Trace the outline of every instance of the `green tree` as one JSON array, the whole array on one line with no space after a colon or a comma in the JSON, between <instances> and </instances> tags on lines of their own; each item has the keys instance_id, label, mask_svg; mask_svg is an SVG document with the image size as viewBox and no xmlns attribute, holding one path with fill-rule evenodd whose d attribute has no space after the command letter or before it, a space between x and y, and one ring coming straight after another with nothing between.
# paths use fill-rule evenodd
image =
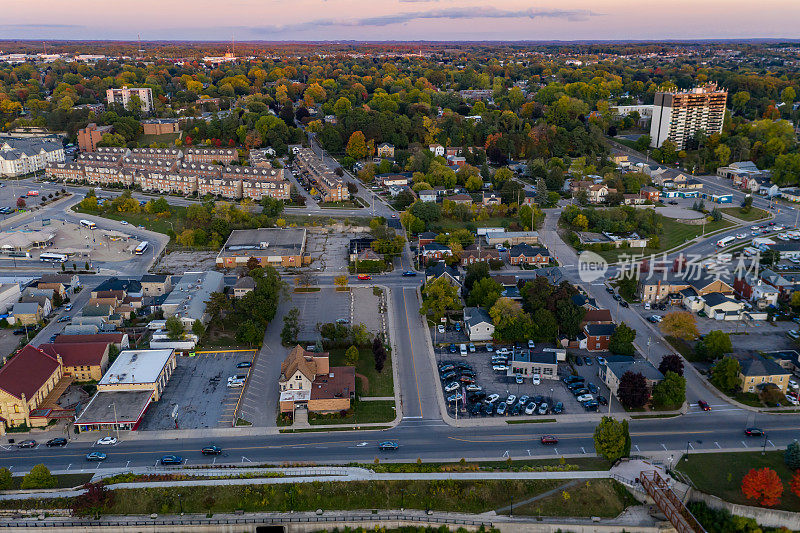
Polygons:
<instances>
[{"instance_id":1,"label":"green tree","mask_svg":"<svg viewBox=\"0 0 800 533\"><path fill-rule=\"evenodd\" d=\"M488 264L484 262L479 262L466 266L466 273L464 283L465 288L469 291L471 291L475 283L480 280L485 278L489 278L490 274L490 269Z\"/></svg>"},{"instance_id":2,"label":"green tree","mask_svg":"<svg viewBox=\"0 0 800 533\"><path fill-rule=\"evenodd\" d=\"M637 331L625 324L625 322L621 322L615 329L609 341L609 349L612 353L622 355L633 355L635 350L633 344Z\"/></svg>"},{"instance_id":3,"label":"green tree","mask_svg":"<svg viewBox=\"0 0 800 533\"><path fill-rule=\"evenodd\" d=\"M784 461L787 467L792 470L800 470L800 442L796 441L796 440L788 444L784 454ZM10 471L9 474L10 477Z\"/></svg>"},{"instance_id":4,"label":"green tree","mask_svg":"<svg viewBox=\"0 0 800 533\"><path fill-rule=\"evenodd\" d=\"M12 488L13 483L11 471L6 467L2 467L0 470L0 490L6 490Z\"/></svg>"},{"instance_id":5,"label":"green tree","mask_svg":"<svg viewBox=\"0 0 800 533\"><path fill-rule=\"evenodd\" d=\"M623 457L626 443L627 436L623 424L611 417L604 416L596 427L594 433L594 445L596 452L610 462L614 462Z\"/></svg>"},{"instance_id":6,"label":"green tree","mask_svg":"<svg viewBox=\"0 0 800 533\"><path fill-rule=\"evenodd\" d=\"M33 467L28 474L25 475L21 484L21 489L37 489L52 488L57 485L57 479L52 475L47 467L43 464L38 464Z\"/></svg>"},{"instance_id":7,"label":"green tree","mask_svg":"<svg viewBox=\"0 0 800 533\"><path fill-rule=\"evenodd\" d=\"M345 364L348 366L353 366L353 367L357 366L359 358L359 350L356 346L352 345L345 351Z\"/></svg>"},{"instance_id":8,"label":"green tree","mask_svg":"<svg viewBox=\"0 0 800 533\"><path fill-rule=\"evenodd\" d=\"M468 305L476 307L483 307L487 309L491 308L500 296L503 290L503 286L491 278L487 277L481 279L474 284L468 298Z\"/></svg>"},{"instance_id":9,"label":"green tree","mask_svg":"<svg viewBox=\"0 0 800 533\"><path fill-rule=\"evenodd\" d=\"M438 323L445 315L446 311L456 310L460 310L463 306L456 287L450 284L443 276L434 281L427 283L423 291L423 301L419 312L423 315L430 316L434 322Z\"/></svg>"},{"instance_id":10,"label":"green tree","mask_svg":"<svg viewBox=\"0 0 800 533\"><path fill-rule=\"evenodd\" d=\"M167 318L165 324L165 329L170 339L181 339L184 333L184 327L182 321L178 317L173 315Z\"/></svg>"},{"instance_id":11,"label":"green tree","mask_svg":"<svg viewBox=\"0 0 800 533\"><path fill-rule=\"evenodd\" d=\"M719 330L711 330L696 346L696 351L698 355L707 360L715 360L722 356L723 354L733 352L732 345L729 334Z\"/></svg>"},{"instance_id":12,"label":"green tree","mask_svg":"<svg viewBox=\"0 0 800 533\"><path fill-rule=\"evenodd\" d=\"M653 387L652 399L654 404L659 407L672 407L676 408L683 404L685 400L686 382L684 377L670 371L666 373L664 379Z\"/></svg>"},{"instance_id":13,"label":"green tree","mask_svg":"<svg viewBox=\"0 0 800 533\"><path fill-rule=\"evenodd\" d=\"M192 333L198 337L199 338L201 338L205 332L205 328L202 322L202 321L196 319L192 325Z\"/></svg>"},{"instance_id":14,"label":"green tree","mask_svg":"<svg viewBox=\"0 0 800 533\"><path fill-rule=\"evenodd\" d=\"M239 324L236 331L236 339L238 342L246 344L250 346L260 345L263 338L263 331L254 320L247 320Z\"/></svg>"},{"instance_id":15,"label":"green tree","mask_svg":"<svg viewBox=\"0 0 800 533\"><path fill-rule=\"evenodd\" d=\"M555 340L558 334L558 324L554 315L547 309L542 308L535 311L531 317L536 329L535 340L542 342L551 341Z\"/></svg>"},{"instance_id":16,"label":"green tree","mask_svg":"<svg viewBox=\"0 0 800 533\"><path fill-rule=\"evenodd\" d=\"M724 392L732 392L738 387L740 383L739 379L740 365L738 361L732 357L726 356L716 363L712 369L711 382L718 388Z\"/></svg>"}]
</instances>

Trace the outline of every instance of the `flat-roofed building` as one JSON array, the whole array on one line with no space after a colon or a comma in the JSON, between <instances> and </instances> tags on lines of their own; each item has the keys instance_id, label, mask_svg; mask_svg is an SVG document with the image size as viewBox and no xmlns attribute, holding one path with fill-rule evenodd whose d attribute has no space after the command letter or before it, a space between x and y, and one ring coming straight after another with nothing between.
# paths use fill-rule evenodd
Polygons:
<instances>
[{"instance_id":1,"label":"flat-roofed building","mask_svg":"<svg viewBox=\"0 0 800 533\"><path fill-rule=\"evenodd\" d=\"M179 133L180 129L178 119L152 119L141 121L143 129L143 134L148 135L158 135Z\"/></svg>"},{"instance_id":2,"label":"flat-roofed building","mask_svg":"<svg viewBox=\"0 0 800 533\"><path fill-rule=\"evenodd\" d=\"M707 135L722 132L727 98L727 90L718 90L716 84L711 83L686 91L656 92L654 96L654 103L650 133L652 147L660 147L667 140L673 141L679 151L684 149L687 141L691 139L699 131L703 131Z\"/></svg>"},{"instance_id":3,"label":"flat-roofed building","mask_svg":"<svg viewBox=\"0 0 800 533\"><path fill-rule=\"evenodd\" d=\"M106 96L108 104L116 103L121 105L127 109L132 97L135 96L139 98L141 111L145 113L151 112L154 108L151 88L131 88L124 86L121 88L109 88L106 92Z\"/></svg>"},{"instance_id":4,"label":"flat-roofed building","mask_svg":"<svg viewBox=\"0 0 800 533\"><path fill-rule=\"evenodd\" d=\"M302 266L307 231L303 228L260 228L249 230L234 230L218 255L216 261L218 267L230 268L245 265L252 256L263 266L270 265L276 266L293 267Z\"/></svg>"},{"instance_id":5,"label":"flat-roofed building","mask_svg":"<svg viewBox=\"0 0 800 533\"><path fill-rule=\"evenodd\" d=\"M206 303L210 298L211 293L221 291L224 285L223 275L219 272L211 271L203 272L186 272L176 284L161 305L165 318L176 316L181 320L186 330L190 330L196 319L205 325L209 319L206 311Z\"/></svg>"},{"instance_id":6,"label":"flat-roofed building","mask_svg":"<svg viewBox=\"0 0 800 533\"><path fill-rule=\"evenodd\" d=\"M154 401L158 401L164 388L176 366L175 353L173 349L158 349L154 350L123 350L117 357L97 385L99 391L133 391L142 390L151 392Z\"/></svg>"}]
</instances>

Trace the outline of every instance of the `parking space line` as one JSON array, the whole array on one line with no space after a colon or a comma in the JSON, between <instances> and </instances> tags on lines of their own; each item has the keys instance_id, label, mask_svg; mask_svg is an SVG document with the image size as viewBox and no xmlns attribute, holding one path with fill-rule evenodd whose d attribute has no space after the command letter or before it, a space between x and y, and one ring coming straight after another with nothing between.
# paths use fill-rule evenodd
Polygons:
<instances>
[{"instance_id":1,"label":"parking space line","mask_svg":"<svg viewBox=\"0 0 800 533\"><path fill-rule=\"evenodd\" d=\"M771 440L767 440L767 442L771 445L769 446L775 447L774 442L773 444Z\"/></svg>"},{"instance_id":2,"label":"parking space line","mask_svg":"<svg viewBox=\"0 0 800 533\"><path fill-rule=\"evenodd\" d=\"M715 441L714 443L718 449L721 449L721 447L719 443Z\"/></svg>"},{"instance_id":3,"label":"parking space line","mask_svg":"<svg viewBox=\"0 0 800 533\"><path fill-rule=\"evenodd\" d=\"M746 441L740 441L745 448L749 448L748 447L745 442Z\"/></svg>"},{"instance_id":4,"label":"parking space line","mask_svg":"<svg viewBox=\"0 0 800 533\"><path fill-rule=\"evenodd\" d=\"M666 451L668 450L666 446L662 443L661 444L662 448Z\"/></svg>"}]
</instances>

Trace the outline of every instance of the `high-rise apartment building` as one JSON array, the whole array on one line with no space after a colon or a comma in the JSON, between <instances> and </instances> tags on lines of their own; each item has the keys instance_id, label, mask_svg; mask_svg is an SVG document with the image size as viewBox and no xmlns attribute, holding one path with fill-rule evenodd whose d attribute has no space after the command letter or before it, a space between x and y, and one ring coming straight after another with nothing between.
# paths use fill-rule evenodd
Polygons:
<instances>
[{"instance_id":1,"label":"high-rise apartment building","mask_svg":"<svg viewBox=\"0 0 800 533\"><path fill-rule=\"evenodd\" d=\"M137 95L141 102L141 111L147 113L153 111L153 103L152 90L149 88L133 88L124 87L120 88L111 88L107 89L107 100L108 104L119 103L127 108L129 102L132 96Z\"/></svg>"},{"instance_id":2,"label":"high-rise apartment building","mask_svg":"<svg viewBox=\"0 0 800 533\"><path fill-rule=\"evenodd\" d=\"M656 92L650 130L651 146L656 147L661 147L665 140L670 140L680 149L684 149L687 141L693 137L697 131L702 130L707 134L721 133L723 125L727 96L727 90L718 90L716 84L710 83L704 86L681 92Z\"/></svg>"}]
</instances>

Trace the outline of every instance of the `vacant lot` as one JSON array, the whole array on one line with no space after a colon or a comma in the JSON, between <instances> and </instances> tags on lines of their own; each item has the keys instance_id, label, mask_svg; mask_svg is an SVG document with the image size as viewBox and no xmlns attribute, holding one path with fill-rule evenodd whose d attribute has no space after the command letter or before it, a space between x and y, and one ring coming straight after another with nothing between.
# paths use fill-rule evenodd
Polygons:
<instances>
[{"instance_id":1,"label":"vacant lot","mask_svg":"<svg viewBox=\"0 0 800 533\"><path fill-rule=\"evenodd\" d=\"M780 502L775 508L796 512L800 512L800 498L791 492L789 485L793 474L783 462L783 451L770 451L763 455L759 451L748 452L693 454L686 460L680 460L677 469L687 475L699 490L719 497L732 503L756 506L755 500L748 500L741 491L741 481L750 470L766 467L773 469L780 477L784 485L784 491Z\"/></svg>"}]
</instances>

